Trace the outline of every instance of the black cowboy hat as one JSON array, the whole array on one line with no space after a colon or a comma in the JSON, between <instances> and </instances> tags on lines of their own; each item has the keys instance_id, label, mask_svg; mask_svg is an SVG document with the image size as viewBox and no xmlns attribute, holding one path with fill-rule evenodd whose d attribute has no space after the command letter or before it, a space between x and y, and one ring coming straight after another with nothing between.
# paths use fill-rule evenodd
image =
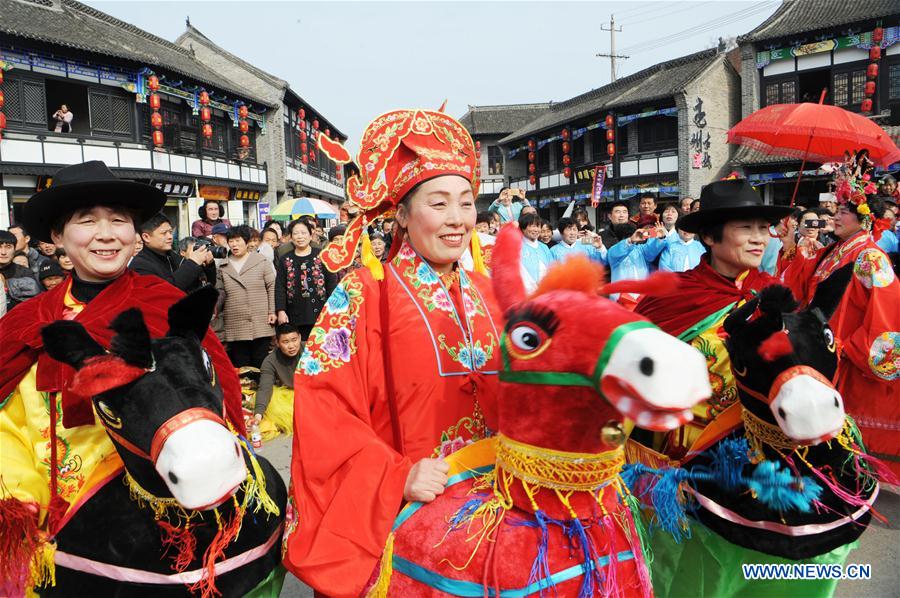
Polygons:
<instances>
[{"instance_id":1,"label":"black cowboy hat","mask_svg":"<svg viewBox=\"0 0 900 598\"><path fill-rule=\"evenodd\" d=\"M22 223L31 236L45 242L52 242L50 229L54 221L61 215L75 209L100 205L120 206L133 209L135 213L135 228L163 209L166 199L165 193L150 185L117 178L102 161L89 161L84 163L65 167L54 173L52 186L33 195L24 206Z\"/></svg>"},{"instance_id":2,"label":"black cowboy hat","mask_svg":"<svg viewBox=\"0 0 900 598\"><path fill-rule=\"evenodd\" d=\"M682 216L680 223L681 229L687 232L698 233L709 225L745 218L762 218L774 224L794 210L787 206L765 205L759 194L754 190L746 179L718 180L703 187L700 198L700 210Z\"/></svg>"}]
</instances>

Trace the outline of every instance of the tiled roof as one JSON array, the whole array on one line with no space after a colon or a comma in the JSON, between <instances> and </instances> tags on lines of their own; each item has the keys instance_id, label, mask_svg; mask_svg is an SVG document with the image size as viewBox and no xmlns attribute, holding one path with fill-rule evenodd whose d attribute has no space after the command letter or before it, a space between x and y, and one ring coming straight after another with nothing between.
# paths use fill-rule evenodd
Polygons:
<instances>
[{"instance_id":1,"label":"tiled roof","mask_svg":"<svg viewBox=\"0 0 900 598\"><path fill-rule=\"evenodd\" d=\"M848 25L883 17L893 17L893 22L884 25L895 25L900 12L900 3L896 0L854 0L846 2L834 0L783 0L782 5L767 19L753 30L737 39L740 43L755 42Z\"/></svg>"},{"instance_id":2,"label":"tiled roof","mask_svg":"<svg viewBox=\"0 0 900 598\"><path fill-rule=\"evenodd\" d=\"M645 104L649 101L671 97L681 90L716 60L724 60L724 54L720 54L713 48L657 64L604 86L559 103L551 103L549 110L544 114L501 140L500 143L506 143L529 136L540 131L565 124L579 118L621 106L636 104Z\"/></svg>"},{"instance_id":3,"label":"tiled roof","mask_svg":"<svg viewBox=\"0 0 900 598\"><path fill-rule=\"evenodd\" d=\"M550 103L536 103L532 104L499 105L487 106L469 106L469 110L459 119L471 135L504 135L509 134L545 113L550 108Z\"/></svg>"},{"instance_id":4,"label":"tiled roof","mask_svg":"<svg viewBox=\"0 0 900 598\"><path fill-rule=\"evenodd\" d=\"M241 90L232 82L219 76L192 56L190 51L112 16L73 0L62 0L56 8L48 8L44 3L27 0L3 0L0 9L0 32L13 36L123 59L151 68L159 68L191 79L196 82L262 106L266 103Z\"/></svg>"}]
</instances>

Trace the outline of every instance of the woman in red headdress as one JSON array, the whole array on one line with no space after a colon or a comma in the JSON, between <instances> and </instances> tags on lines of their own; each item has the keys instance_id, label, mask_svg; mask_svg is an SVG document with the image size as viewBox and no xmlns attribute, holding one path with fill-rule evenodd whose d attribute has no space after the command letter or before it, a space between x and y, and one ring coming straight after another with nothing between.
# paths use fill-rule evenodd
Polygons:
<instances>
[{"instance_id":1,"label":"woman in red headdress","mask_svg":"<svg viewBox=\"0 0 900 598\"><path fill-rule=\"evenodd\" d=\"M327 267L335 272L351 264L366 223L395 208L400 231L385 265L364 251L363 262L370 267L357 269L342 279L320 314L299 363L295 383L295 430L292 463L292 488L285 565L316 590L331 596L358 596L370 582L395 517L405 501L430 501L443 492L448 467L440 457L484 435L494 418L499 338L502 322L486 277L480 272L466 272L458 263L471 241L476 218L475 200L478 186L476 153L470 135L456 120L442 113L424 110L396 110L378 117L364 132L358 157L359 175L348 180L348 197L360 210L339 243L330 244L321 255ZM337 162L350 162L346 150L322 136L318 146ZM479 264L477 244L471 248Z\"/></svg>"},{"instance_id":2,"label":"woman in red headdress","mask_svg":"<svg viewBox=\"0 0 900 598\"><path fill-rule=\"evenodd\" d=\"M809 259L794 259L784 274L784 279L801 303L808 303L821 283L843 266L853 264L853 276L837 309L829 322L841 347L837 387L845 401L847 412L854 417L869 452L887 462L895 475L900 476L900 444L897 439L900 431L900 299L900 285L888 257L876 243L883 223L884 202L873 194L877 191L870 179L874 166L861 151L855 161L849 162L836 172L838 210L835 216L835 233L839 241L822 249Z\"/></svg>"}]
</instances>

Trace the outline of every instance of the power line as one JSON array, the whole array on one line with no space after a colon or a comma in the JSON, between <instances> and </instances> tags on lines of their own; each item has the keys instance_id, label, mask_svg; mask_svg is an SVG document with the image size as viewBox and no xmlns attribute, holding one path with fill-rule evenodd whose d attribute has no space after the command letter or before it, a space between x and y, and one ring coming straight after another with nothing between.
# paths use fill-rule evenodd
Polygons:
<instances>
[{"instance_id":1,"label":"power line","mask_svg":"<svg viewBox=\"0 0 900 598\"><path fill-rule=\"evenodd\" d=\"M663 4L665 2L632 2L632 8L628 8L621 10L615 12L615 14L624 15L634 11L638 11L638 13L647 12L648 5ZM651 7L650 11L655 10L657 7Z\"/></svg>"},{"instance_id":2,"label":"power line","mask_svg":"<svg viewBox=\"0 0 900 598\"><path fill-rule=\"evenodd\" d=\"M732 14L716 18L675 33L659 38L652 40L647 43L637 44L624 48L623 52L630 52L637 54L661 47L691 36L711 30L721 26L733 23L768 9L772 8L772 2L769 1Z\"/></svg>"},{"instance_id":3,"label":"power line","mask_svg":"<svg viewBox=\"0 0 900 598\"><path fill-rule=\"evenodd\" d=\"M715 3L712 1L708 1L695 6L685 6L688 4L695 4L692 2L680 2L675 4L679 7L672 11L668 11L652 16L645 18L634 18L634 20L628 19L622 22L622 25L630 25L639 23L643 23L669 16L690 10L695 10L705 5Z\"/></svg>"}]
</instances>

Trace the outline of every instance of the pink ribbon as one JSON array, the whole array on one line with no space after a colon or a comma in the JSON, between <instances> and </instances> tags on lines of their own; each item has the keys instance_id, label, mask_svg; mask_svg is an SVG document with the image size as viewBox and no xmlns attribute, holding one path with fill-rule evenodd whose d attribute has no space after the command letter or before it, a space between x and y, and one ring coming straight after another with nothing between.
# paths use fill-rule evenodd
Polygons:
<instances>
[{"instance_id":1,"label":"pink ribbon","mask_svg":"<svg viewBox=\"0 0 900 598\"><path fill-rule=\"evenodd\" d=\"M206 576L206 569L198 569L181 573L165 574L152 572L100 562L56 550L55 555L55 563L59 566L127 583L166 584L194 584ZM280 524L265 544L256 547L222 561L215 564L214 568L216 576L232 571L265 555L272 547L281 535L284 526Z\"/></svg>"},{"instance_id":2,"label":"pink ribbon","mask_svg":"<svg viewBox=\"0 0 900 598\"><path fill-rule=\"evenodd\" d=\"M759 521L749 520L717 503L688 486L685 488L696 497L700 505L715 515L733 523L747 527L761 529L789 536L802 536L818 534L829 531L856 520L868 511L877 498L879 491L878 485L867 502L851 515L842 517L834 521L827 523L792 526L768 521Z\"/></svg>"}]
</instances>

